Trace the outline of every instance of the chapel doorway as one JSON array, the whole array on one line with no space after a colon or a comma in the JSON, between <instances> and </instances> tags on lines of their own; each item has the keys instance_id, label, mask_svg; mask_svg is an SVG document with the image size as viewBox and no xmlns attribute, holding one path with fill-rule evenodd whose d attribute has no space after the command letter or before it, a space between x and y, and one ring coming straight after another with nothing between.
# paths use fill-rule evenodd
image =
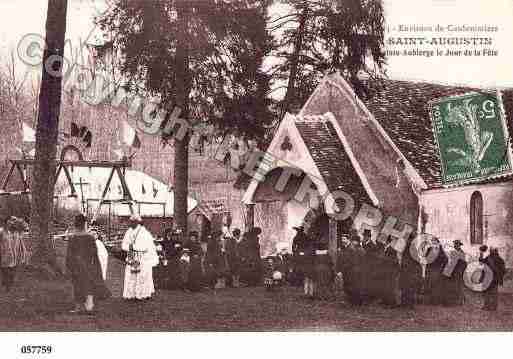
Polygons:
<instances>
[{"instance_id":1,"label":"chapel doorway","mask_svg":"<svg viewBox=\"0 0 513 359\"><path fill-rule=\"evenodd\" d=\"M307 235L312 239L318 242L319 247L327 249L328 248L329 238L329 216L322 210L317 210L311 209L306 215L304 220L305 228Z\"/></svg>"}]
</instances>

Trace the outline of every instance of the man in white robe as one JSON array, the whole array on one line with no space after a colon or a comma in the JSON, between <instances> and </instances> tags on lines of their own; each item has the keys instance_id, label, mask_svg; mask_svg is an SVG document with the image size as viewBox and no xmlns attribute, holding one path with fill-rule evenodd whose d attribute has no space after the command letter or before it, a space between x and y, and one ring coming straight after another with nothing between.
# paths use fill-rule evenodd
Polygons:
<instances>
[{"instance_id":1,"label":"man in white robe","mask_svg":"<svg viewBox=\"0 0 513 359\"><path fill-rule=\"evenodd\" d=\"M130 219L130 227L125 234L122 243L122 249L128 252L124 283L123 298L126 299L138 299L136 300L150 299L155 291L152 272L154 266L158 265L158 256L153 237L149 231L143 226L141 218L134 214Z\"/></svg>"}]
</instances>

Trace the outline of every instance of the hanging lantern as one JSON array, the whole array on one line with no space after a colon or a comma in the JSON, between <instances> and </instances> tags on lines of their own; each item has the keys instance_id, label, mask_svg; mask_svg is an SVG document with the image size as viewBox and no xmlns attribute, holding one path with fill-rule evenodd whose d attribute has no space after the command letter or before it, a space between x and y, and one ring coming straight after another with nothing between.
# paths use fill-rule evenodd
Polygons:
<instances>
[{"instance_id":1,"label":"hanging lantern","mask_svg":"<svg viewBox=\"0 0 513 359\"><path fill-rule=\"evenodd\" d=\"M142 252L140 252L133 250L129 250L126 262L130 267L130 271L133 275L134 274L140 273L141 269L140 270L141 262L141 258Z\"/></svg>"}]
</instances>

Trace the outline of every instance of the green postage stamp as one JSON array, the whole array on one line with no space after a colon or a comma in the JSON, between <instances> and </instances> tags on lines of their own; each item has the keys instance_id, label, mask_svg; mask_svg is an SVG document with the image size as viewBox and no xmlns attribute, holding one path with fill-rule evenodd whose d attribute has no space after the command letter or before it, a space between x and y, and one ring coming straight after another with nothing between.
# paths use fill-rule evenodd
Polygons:
<instances>
[{"instance_id":1,"label":"green postage stamp","mask_svg":"<svg viewBox=\"0 0 513 359\"><path fill-rule=\"evenodd\" d=\"M435 141L437 145L441 162L442 185L457 185L512 174L511 153L508 142L509 138L504 110L500 93L467 93L467 94L442 98L434 100L429 103L429 109L432 122Z\"/></svg>"}]
</instances>

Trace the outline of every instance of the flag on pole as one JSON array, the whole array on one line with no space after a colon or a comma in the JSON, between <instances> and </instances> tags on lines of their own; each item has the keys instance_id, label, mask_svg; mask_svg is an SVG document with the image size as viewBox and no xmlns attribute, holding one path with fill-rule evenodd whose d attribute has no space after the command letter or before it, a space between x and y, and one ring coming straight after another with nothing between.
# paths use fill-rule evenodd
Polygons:
<instances>
[{"instance_id":1,"label":"flag on pole","mask_svg":"<svg viewBox=\"0 0 513 359\"><path fill-rule=\"evenodd\" d=\"M118 160L121 160L123 158L124 154L122 150L118 148L119 149L114 149L113 152Z\"/></svg>"},{"instance_id":2,"label":"flag on pole","mask_svg":"<svg viewBox=\"0 0 513 359\"><path fill-rule=\"evenodd\" d=\"M124 153L123 147L120 140L120 135L119 126L116 130L116 136L112 139L114 140L111 148L114 155L115 155L116 159L121 160L125 155L125 151Z\"/></svg>"},{"instance_id":3,"label":"flag on pole","mask_svg":"<svg viewBox=\"0 0 513 359\"><path fill-rule=\"evenodd\" d=\"M34 156L35 154L35 140L36 142L35 134L35 130L33 129L28 125L24 122L22 122L22 140L21 149L19 149L23 157L28 156Z\"/></svg>"},{"instance_id":4,"label":"flag on pole","mask_svg":"<svg viewBox=\"0 0 513 359\"><path fill-rule=\"evenodd\" d=\"M157 187L155 186L155 182L152 182L153 197L156 198L158 191Z\"/></svg>"},{"instance_id":5,"label":"flag on pole","mask_svg":"<svg viewBox=\"0 0 513 359\"><path fill-rule=\"evenodd\" d=\"M92 144L92 134L90 130L88 130L82 138L82 140L85 144L85 147L90 148Z\"/></svg>"},{"instance_id":6,"label":"flag on pole","mask_svg":"<svg viewBox=\"0 0 513 359\"><path fill-rule=\"evenodd\" d=\"M28 143L32 143L36 141L35 136L35 130L33 129L24 122L22 122L22 132L23 142Z\"/></svg>"},{"instance_id":7,"label":"flag on pole","mask_svg":"<svg viewBox=\"0 0 513 359\"><path fill-rule=\"evenodd\" d=\"M125 120L121 120L121 133L120 131L121 139L122 143L127 146L135 148L140 148L141 146L141 142L137 134L135 129Z\"/></svg>"},{"instance_id":8,"label":"flag on pole","mask_svg":"<svg viewBox=\"0 0 513 359\"><path fill-rule=\"evenodd\" d=\"M141 142L136 132L134 138L134 139L131 145L131 147L136 148L137 148L137 149L141 147Z\"/></svg>"},{"instance_id":9,"label":"flag on pole","mask_svg":"<svg viewBox=\"0 0 513 359\"><path fill-rule=\"evenodd\" d=\"M80 131L79 127L78 126L75 122L72 122L70 126L71 126L70 132L70 136L73 137L79 137Z\"/></svg>"},{"instance_id":10,"label":"flag on pole","mask_svg":"<svg viewBox=\"0 0 513 359\"><path fill-rule=\"evenodd\" d=\"M135 136L135 129L131 126L130 126L126 120L121 120L120 129L121 142L125 145L127 146L131 146Z\"/></svg>"}]
</instances>

